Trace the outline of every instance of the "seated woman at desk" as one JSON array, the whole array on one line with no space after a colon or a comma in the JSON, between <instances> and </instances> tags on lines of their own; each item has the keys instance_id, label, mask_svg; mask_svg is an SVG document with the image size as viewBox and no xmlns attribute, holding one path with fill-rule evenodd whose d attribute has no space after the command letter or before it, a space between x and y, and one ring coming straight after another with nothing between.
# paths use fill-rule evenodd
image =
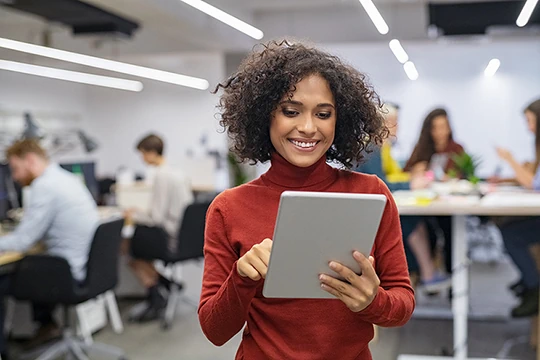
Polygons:
<instances>
[{"instance_id":1,"label":"seated woman at desk","mask_svg":"<svg viewBox=\"0 0 540 360\"><path fill-rule=\"evenodd\" d=\"M521 297L521 303L512 310L512 317L524 317L538 314L540 280L536 262L528 248L533 244L540 242L538 235L540 231L540 218L536 217L513 221L501 226L501 230L507 251L521 273L521 280L511 288ZM509 164L515 172L516 181L525 188L529 189L540 190L540 140L540 127L538 123L540 119L540 98L526 107L524 111L529 130L535 135L536 158L533 171L530 166L520 164L507 149L497 148L498 156Z\"/></svg>"},{"instance_id":2,"label":"seated woman at desk","mask_svg":"<svg viewBox=\"0 0 540 360\"><path fill-rule=\"evenodd\" d=\"M409 160L403 169L410 172L414 175L424 175L429 171L433 172L435 180L440 181L446 180L450 171L455 170L455 164L451 156L462 154L464 150L462 146L454 141L447 110L438 108L431 111L426 117L423 123L418 141ZM435 217L435 226L439 228L444 235L445 241L445 260L447 272L451 272L451 218L444 216ZM421 230L425 233L431 233L430 238L435 239L436 237L431 225ZM430 224L434 222L427 222Z\"/></svg>"},{"instance_id":3,"label":"seated woman at desk","mask_svg":"<svg viewBox=\"0 0 540 360\"><path fill-rule=\"evenodd\" d=\"M158 319L166 305L166 300L160 288L160 282L167 284L168 280L159 274L153 263L154 253L153 249L165 244L169 251L174 252L176 248L178 233L185 208L194 201L189 179L179 169L167 164L164 154L164 141L156 135L151 134L140 140L136 148L147 165L156 167L152 188L150 208L146 211L135 209L127 210L124 215L127 222L137 225L132 240L126 239L125 248L129 245L131 254L130 266L140 282L147 290L147 305L145 310L140 314L133 316L130 320L140 322L146 322Z\"/></svg>"},{"instance_id":4,"label":"seated woman at desk","mask_svg":"<svg viewBox=\"0 0 540 360\"><path fill-rule=\"evenodd\" d=\"M385 119L385 124L389 131L389 136L381 147L373 146L365 161L355 168L355 171L377 175L382 180L386 183L390 191L423 189L427 187L431 181L426 177L421 175L411 177L410 173L404 171L398 163L392 156L391 149L393 140L397 138L398 128L398 106L387 103L382 108ZM431 292L443 289L450 285L450 279L437 271L431 252L427 235L422 217L411 216L400 217L405 249L410 273L418 272L420 276L420 284L424 290Z\"/></svg>"}]
</instances>

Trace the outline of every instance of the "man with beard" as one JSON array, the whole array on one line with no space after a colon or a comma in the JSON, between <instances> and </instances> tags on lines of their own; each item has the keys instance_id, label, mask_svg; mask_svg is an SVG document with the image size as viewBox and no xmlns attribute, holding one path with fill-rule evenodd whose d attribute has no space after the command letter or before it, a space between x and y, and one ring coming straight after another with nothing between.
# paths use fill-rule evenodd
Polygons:
<instances>
[{"instance_id":1,"label":"man with beard","mask_svg":"<svg viewBox=\"0 0 540 360\"><path fill-rule=\"evenodd\" d=\"M65 258L68 262L75 280L82 283L86 276L86 268L91 242L99 221L96 205L90 193L81 180L56 164L50 162L44 149L35 140L20 140L6 150L6 159L9 163L13 179L23 186L30 186L29 196L22 220L16 229L10 234L0 237L0 251L26 251L38 242L43 241L46 248L46 254ZM39 323L40 327L35 337L28 345L39 345L61 335L61 330L52 317L54 307L49 304L33 304L34 320ZM11 275L0 276L0 330L4 329L5 312L2 298L9 293ZM3 331L0 331L0 354L2 359L7 359L7 348Z\"/></svg>"}]
</instances>

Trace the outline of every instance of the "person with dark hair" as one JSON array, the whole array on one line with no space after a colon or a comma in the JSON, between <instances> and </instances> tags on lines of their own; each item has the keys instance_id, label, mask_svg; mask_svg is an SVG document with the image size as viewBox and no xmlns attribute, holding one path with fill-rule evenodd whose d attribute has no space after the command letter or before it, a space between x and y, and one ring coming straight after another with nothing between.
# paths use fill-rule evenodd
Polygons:
<instances>
[{"instance_id":1,"label":"person with dark hair","mask_svg":"<svg viewBox=\"0 0 540 360\"><path fill-rule=\"evenodd\" d=\"M384 326L401 326L409 320L414 308L414 293L409 280L397 209L391 194L384 182L373 176L331 167L327 162L338 161L347 169L362 160L366 146L382 143L388 134L380 110L379 99L364 75L334 56L303 44L283 42L270 43L247 57L237 72L216 88L224 90L220 99L221 122L232 141L232 149L240 159L256 162L271 162L271 168L258 179L222 193L214 200L208 212L205 237L205 261L199 315L201 327L207 338L216 345L223 345L246 325L236 359L371 359L368 343L374 336L373 324ZM335 300L269 299L263 297L262 290L272 246L272 236L281 193L291 190L384 194L388 199L371 255L366 257L358 252L350 253L362 268L361 276L336 261L328 266L349 281L345 282L329 276L314 274L323 289L334 296ZM328 212L328 221L332 221L332 214ZM298 266L302 268L302 259L298 259Z\"/></svg>"},{"instance_id":2,"label":"person with dark hair","mask_svg":"<svg viewBox=\"0 0 540 360\"><path fill-rule=\"evenodd\" d=\"M361 172L376 175L383 180L391 191L423 189L429 185L431 180L423 174L417 174L413 176L408 172L404 172L397 162L391 155L391 143L397 137L398 125L398 109L396 105L386 103L382 110L385 118L385 122L390 134L389 138L385 141L380 149L375 146L367 156L367 160L359 165L355 170ZM438 271L432 256L424 218L415 216L405 216L400 219L405 248L410 272L418 273L420 286L427 292L435 292L448 288L451 282L449 277Z\"/></svg>"},{"instance_id":3,"label":"person with dark hair","mask_svg":"<svg viewBox=\"0 0 540 360\"><path fill-rule=\"evenodd\" d=\"M511 287L522 300L517 307L513 308L511 313L513 317L523 317L532 316L538 314L540 279L536 262L529 249L531 245L540 242L538 235L540 231L540 217L533 217L509 222L501 226L502 235L508 253L518 268L522 278ZM527 106L524 111L529 131L535 135L535 159L533 172L529 166L519 163L508 150L501 148L497 149L498 156L510 165L514 171L517 182L524 188L540 191L540 106L540 98Z\"/></svg>"},{"instance_id":4,"label":"person with dark hair","mask_svg":"<svg viewBox=\"0 0 540 360\"><path fill-rule=\"evenodd\" d=\"M161 138L156 135L152 134L143 138L136 147L140 153L145 164L156 168L152 188L151 201L148 211L133 209L126 210L124 216L128 224L136 224L132 239L127 241L123 248L129 248L133 257L130 261L130 266L138 279L147 290L147 306L144 311L131 319L133 321L145 322L158 319L166 304L166 300L160 284L168 281L157 272L153 263L152 249L164 244L169 250L173 251L177 243L177 235L185 208L193 201L193 195L189 181L180 170L167 164L164 155L164 144Z\"/></svg>"},{"instance_id":5,"label":"person with dark hair","mask_svg":"<svg viewBox=\"0 0 540 360\"><path fill-rule=\"evenodd\" d=\"M162 157L164 148L164 144L162 139L158 136L154 134L149 134L139 141L136 147L137 150L141 152L143 156L151 156L149 157L155 156ZM151 160L147 161L144 162L151 163L155 163L155 160Z\"/></svg>"},{"instance_id":6,"label":"person with dark hair","mask_svg":"<svg viewBox=\"0 0 540 360\"><path fill-rule=\"evenodd\" d=\"M462 154L464 151L463 147L454 141L447 111L441 108L438 108L431 111L426 117L423 123L418 141L411 156L405 166L404 170L414 173L423 173L428 170L433 170L437 180L443 180L446 174L451 170L455 170L455 164L451 156Z\"/></svg>"},{"instance_id":7,"label":"person with dark hair","mask_svg":"<svg viewBox=\"0 0 540 360\"><path fill-rule=\"evenodd\" d=\"M0 237L0 252L5 251L25 252L37 243L43 240L48 254L66 259L70 266L73 278L81 284L86 278L86 266L91 243L99 221L97 208L93 198L84 183L76 176L50 161L45 151L36 140L25 139L15 142L6 150L5 155L10 167L12 178L22 186L29 186L31 195L27 201L21 222L13 232ZM34 319L40 326L34 338L27 343L26 347L31 348L61 336L62 330L53 318L54 304L35 303L33 307ZM3 332L4 326L4 297L10 291L11 275L1 275L0 280L0 357L6 360L8 356Z\"/></svg>"},{"instance_id":8,"label":"person with dark hair","mask_svg":"<svg viewBox=\"0 0 540 360\"><path fill-rule=\"evenodd\" d=\"M450 124L448 113L444 108L436 108L427 115L423 123L418 141L411 155L404 168L404 170L416 175L423 175L429 171L433 172L434 179L438 181L443 181L447 179L450 172L453 171L457 172L452 156L463 154L464 150L462 146L454 141L453 134ZM443 216L435 217L434 225L442 231L445 240L444 247L445 263L447 272L451 272L452 257L451 242L451 217ZM422 231L429 233L430 238L436 241L436 236L433 228L429 226ZM422 247L426 248L422 242Z\"/></svg>"}]
</instances>

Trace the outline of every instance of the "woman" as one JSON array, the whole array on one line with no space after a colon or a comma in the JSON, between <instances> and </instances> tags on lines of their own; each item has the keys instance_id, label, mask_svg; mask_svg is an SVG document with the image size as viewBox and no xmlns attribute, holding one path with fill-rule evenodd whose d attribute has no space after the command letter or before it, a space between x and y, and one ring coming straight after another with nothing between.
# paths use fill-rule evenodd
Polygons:
<instances>
[{"instance_id":1,"label":"woman","mask_svg":"<svg viewBox=\"0 0 540 360\"><path fill-rule=\"evenodd\" d=\"M366 161L356 168L357 171L376 175L383 180L391 191L406 190L416 190L428 187L431 181L421 173L411 177L409 173L403 171L391 154L391 140L397 138L398 126L398 106L387 103L382 107L386 125L389 130L389 137L384 143L381 148L375 147ZM423 217L411 216L405 216L401 219L402 232L410 273L417 272L420 276L420 285L426 292L436 292L448 288L451 284L450 278L438 271L432 256L426 227Z\"/></svg>"},{"instance_id":2,"label":"woman","mask_svg":"<svg viewBox=\"0 0 540 360\"><path fill-rule=\"evenodd\" d=\"M521 274L521 282L514 287L522 287L520 304L512 310L512 317L525 317L534 315L538 313L539 289L540 280L536 263L528 248L533 244L540 242L538 235L540 231L540 219L536 217L511 222L501 226L501 230L507 251L518 268ZM535 147L536 157L533 172L528 164L520 164L509 151L501 148L497 149L498 156L509 164L515 172L516 181L522 186L528 189L540 190L540 127L538 123L540 116L540 98L525 108L524 112L529 129L535 136Z\"/></svg>"},{"instance_id":3,"label":"woman","mask_svg":"<svg viewBox=\"0 0 540 360\"><path fill-rule=\"evenodd\" d=\"M333 168L326 162L336 160L348 168L361 159L364 148L371 143L381 143L387 133L379 109L377 96L366 82L364 75L341 62L338 58L301 44L267 44L262 51L251 54L243 63L237 73L220 86L224 91L220 104L223 111L221 122L233 142L233 149L241 159L256 162L271 161L271 167L266 174L247 184L225 191L215 199L208 212L205 239L205 265L199 313L201 328L209 340L217 345L223 345L246 325L236 359L371 359L368 343L373 338L373 324L385 326L401 326L408 321L414 308L414 294L409 281L396 205L386 186L376 177ZM329 263L331 269L348 279L347 283L328 276L319 276L321 287L335 296L335 300L267 299L261 295L272 246L272 236L281 193L291 189L309 191L372 193L384 194L388 200L371 255L368 259L358 252L351 254L364 270L360 276L338 263Z\"/></svg>"},{"instance_id":4,"label":"woman","mask_svg":"<svg viewBox=\"0 0 540 360\"><path fill-rule=\"evenodd\" d=\"M435 180L442 181L448 178L449 172L456 171L455 164L451 157L464 153L463 147L454 141L447 111L441 108L438 108L431 111L426 117L423 123L419 139L414 149L412 154L405 167L405 171L409 171L415 175L422 175L431 170L435 176ZM451 244L451 218L441 216L435 218L435 226L441 229L445 239L445 255L446 271L451 272L452 257ZM420 253L424 254L429 247L423 240L424 236L420 236L416 239L410 239L409 244L415 253ZM435 241L434 229L430 225L429 230L424 224L424 228L417 234L430 232L430 238Z\"/></svg>"},{"instance_id":5,"label":"woman","mask_svg":"<svg viewBox=\"0 0 540 360\"><path fill-rule=\"evenodd\" d=\"M428 170L433 170L437 180L443 180L450 170L455 170L455 164L451 156L462 154L464 151L463 147L454 141L447 113L444 109L439 108L430 112L424 120L419 138L411 156L403 170L415 173L422 173Z\"/></svg>"}]
</instances>

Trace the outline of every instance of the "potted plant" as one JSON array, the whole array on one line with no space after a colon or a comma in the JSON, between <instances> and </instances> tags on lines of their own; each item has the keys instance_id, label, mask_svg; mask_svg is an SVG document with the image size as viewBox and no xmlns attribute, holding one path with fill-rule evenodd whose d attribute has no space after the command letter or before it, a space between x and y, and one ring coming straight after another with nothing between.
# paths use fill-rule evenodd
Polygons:
<instances>
[{"instance_id":1,"label":"potted plant","mask_svg":"<svg viewBox=\"0 0 540 360\"><path fill-rule=\"evenodd\" d=\"M452 159L455 164L455 170L451 170L448 175L451 177L456 178L460 177L469 181L471 184L476 185L480 180L476 173L477 169L481 163L481 159L473 155L464 152L461 154L456 154L452 156Z\"/></svg>"}]
</instances>

